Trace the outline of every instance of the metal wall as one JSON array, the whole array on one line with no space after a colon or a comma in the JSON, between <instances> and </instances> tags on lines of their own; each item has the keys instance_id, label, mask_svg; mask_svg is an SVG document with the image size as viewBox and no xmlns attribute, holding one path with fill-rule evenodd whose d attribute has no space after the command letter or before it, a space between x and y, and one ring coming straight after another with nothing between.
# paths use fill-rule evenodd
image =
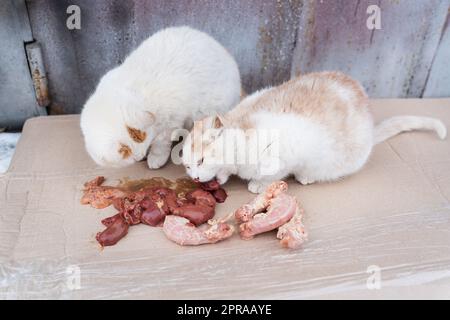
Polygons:
<instances>
[{"instance_id":1,"label":"metal wall","mask_svg":"<svg viewBox=\"0 0 450 320\"><path fill-rule=\"evenodd\" d=\"M7 0L0 0L0 129L7 129L11 130L19 129L26 119L35 116L46 114L46 110L38 105L36 97L25 51L25 43L33 41L24 2L15 2Z\"/></svg>"},{"instance_id":2,"label":"metal wall","mask_svg":"<svg viewBox=\"0 0 450 320\"><path fill-rule=\"evenodd\" d=\"M52 113L77 113L88 96L94 89L100 77L110 68L121 63L127 54L148 36L162 28L175 25L189 25L209 33L222 43L235 57L240 67L245 91L250 92L267 85L279 83L296 74L319 70L341 70L359 79L372 97L433 97L450 96L450 43L449 16L450 0L253 0L232 1L214 0L94 0L28 0L27 5L34 38L41 44L49 80L52 103L50 109ZM67 7L74 4L81 8L81 30L70 30L66 27ZM381 30L369 30L366 25L368 6L374 4L381 8Z\"/></svg>"}]
</instances>

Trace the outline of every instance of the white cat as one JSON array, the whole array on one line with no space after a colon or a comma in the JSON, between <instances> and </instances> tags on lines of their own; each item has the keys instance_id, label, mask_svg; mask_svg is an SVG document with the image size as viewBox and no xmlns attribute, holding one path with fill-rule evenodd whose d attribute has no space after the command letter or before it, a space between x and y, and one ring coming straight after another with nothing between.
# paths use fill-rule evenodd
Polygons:
<instances>
[{"instance_id":1,"label":"white cat","mask_svg":"<svg viewBox=\"0 0 450 320\"><path fill-rule=\"evenodd\" d=\"M190 176L201 181L207 181L216 177L221 184L225 183L230 175L234 174L249 181L248 188L251 192L259 193L270 183L292 174L300 184L335 180L358 171L366 162L374 145L383 141L401 132L419 129L434 130L442 140L446 137L446 128L442 122L431 118L412 116L401 116L389 118L375 127L368 106L368 98L359 83L344 74L336 72L322 72L305 75L291 80L279 86L258 91L245 99L235 108L222 116L209 117L194 124L194 129L186 138L183 150L182 160ZM250 149L251 143L258 134L269 129L278 133L272 140L268 139L265 144L256 149ZM268 174L264 168L273 168L276 163L276 170ZM248 159L256 154L257 162L251 163ZM223 161L231 154L224 154L231 151L232 162ZM244 163L239 163L236 158L247 159ZM233 142L240 139L241 144Z\"/></svg>"},{"instance_id":2,"label":"white cat","mask_svg":"<svg viewBox=\"0 0 450 320\"><path fill-rule=\"evenodd\" d=\"M207 34L187 27L172 27L155 33L130 54L122 64L105 74L100 81L96 90L86 103L81 113L81 126L87 151L98 165L118 167L128 165L146 158L150 168L158 168L165 164L171 152L171 134L174 129L182 128L184 124L217 112L226 112L240 101L241 85L238 67L234 59L220 44Z\"/></svg>"}]
</instances>

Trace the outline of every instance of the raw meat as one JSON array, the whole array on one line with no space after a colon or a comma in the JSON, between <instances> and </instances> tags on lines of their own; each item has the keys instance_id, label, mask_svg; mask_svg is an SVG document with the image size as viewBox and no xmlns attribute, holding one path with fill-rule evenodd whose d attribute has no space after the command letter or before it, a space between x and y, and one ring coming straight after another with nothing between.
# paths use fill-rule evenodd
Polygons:
<instances>
[{"instance_id":1,"label":"raw meat","mask_svg":"<svg viewBox=\"0 0 450 320\"><path fill-rule=\"evenodd\" d=\"M211 244L228 238L233 234L234 230L233 226L221 221L215 222L214 221L209 224L204 224L199 227L197 227L187 219L179 216L172 215L166 217L163 226L163 230L168 239L180 245L186 246L187 245L192 246L204 244Z\"/></svg>"},{"instance_id":2,"label":"raw meat","mask_svg":"<svg viewBox=\"0 0 450 320\"><path fill-rule=\"evenodd\" d=\"M267 213L259 213L255 215L247 222L242 223L239 228L241 237L246 240L253 238L255 235L273 230L288 222L294 215L298 207L295 198L292 197L286 194L279 194L277 197L270 199Z\"/></svg>"},{"instance_id":3,"label":"raw meat","mask_svg":"<svg viewBox=\"0 0 450 320\"><path fill-rule=\"evenodd\" d=\"M220 188L220 189L212 191L212 194L215 198L218 203L222 203L226 200L227 196L227 195L224 189L222 188Z\"/></svg>"},{"instance_id":4,"label":"raw meat","mask_svg":"<svg viewBox=\"0 0 450 320\"><path fill-rule=\"evenodd\" d=\"M116 221L116 220L121 218L121 214L119 213L113 216L109 217L108 217L102 220L101 223L107 227L108 227Z\"/></svg>"},{"instance_id":5,"label":"raw meat","mask_svg":"<svg viewBox=\"0 0 450 320\"><path fill-rule=\"evenodd\" d=\"M300 208L295 198L286 194L287 184L283 181L277 181L268 186L264 193L259 194L254 200L238 209L234 214L237 221L240 224L239 229L241 238L247 240L253 238L255 235L273 230L278 228L277 238L280 239L280 244L284 247L294 249L300 247L307 238L307 235L302 221L304 209Z\"/></svg>"},{"instance_id":6,"label":"raw meat","mask_svg":"<svg viewBox=\"0 0 450 320\"><path fill-rule=\"evenodd\" d=\"M267 188L264 193L259 194L253 201L240 207L235 213L235 217L238 222L247 222L256 214L266 210L269 205L270 200L282 193L286 191L288 187L287 183L283 181L277 181L270 184Z\"/></svg>"},{"instance_id":7,"label":"raw meat","mask_svg":"<svg viewBox=\"0 0 450 320\"><path fill-rule=\"evenodd\" d=\"M303 243L307 240L307 235L302 221L303 215L303 208L298 207L294 216L290 221L282 226L278 228L277 238L280 239L280 244L284 247L294 249L301 247Z\"/></svg>"},{"instance_id":8,"label":"raw meat","mask_svg":"<svg viewBox=\"0 0 450 320\"><path fill-rule=\"evenodd\" d=\"M117 187L101 186L105 180L104 177L99 176L92 180L84 184L84 193L81 199L81 204L90 204L93 208L101 209L110 206L116 199L120 199L126 196L128 193L120 188Z\"/></svg>"},{"instance_id":9,"label":"raw meat","mask_svg":"<svg viewBox=\"0 0 450 320\"><path fill-rule=\"evenodd\" d=\"M222 188L221 187L217 180L212 180L208 182L199 183L201 182L196 181L200 189L207 191L209 191L215 198L218 203L222 203L226 200L227 196L227 195L226 191Z\"/></svg>"},{"instance_id":10,"label":"raw meat","mask_svg":"<svg viewBox=\"0 0 450 320\"><path fill-rule=\"evenodd\" d=\"M225 201L227 194L216 181L201 183L196 182L197 188L182 196L183 192L178 193L167 187L156 187L151 180L152 187L144 187L134 192L121 186L117 187L102 186L105 177L97 177L84 185L84 193L81 199L81 204L89 204L95 208L103 208L113 205L118 213L101 221L107 228L102 232L97 234L97 240L103 246L113 245L127 234L129 226L143 223L152 226L158 226L162 225L166 216L171 214L188 219L188 221L196 226L203 224L214 217L216 203ZM220 225L215 228L210 228L213 235L215 229L221 237L224 226Z\"/></svg>"},{"instance_id":11,"label":"raw meat","mask_svg":"<svg viewBox=\"0 0 450 320\"><path fill-rule=\"evenodd\" d=\"M109 246L114 245L128 233L129 225L121 216L112 220L115 220L103 231L96 234L96 239L101 246Z\"/></svg>"},{"instance_id":12,"label":"raw meat","mask_svg":"<svg viewBox=\"0 0 450 320\"><path fill-rule=\"evenodd\" d=\"M174 214L188 219L189 221L197 226L204 223L213 218L215 212L215 208L216 202L215 197L209 192L201 189L197 189L190 193L186 197L187 199L192 201L194 203L188 203L181 206L173 209L172 213Z\"/></svg>"}]
</instances>

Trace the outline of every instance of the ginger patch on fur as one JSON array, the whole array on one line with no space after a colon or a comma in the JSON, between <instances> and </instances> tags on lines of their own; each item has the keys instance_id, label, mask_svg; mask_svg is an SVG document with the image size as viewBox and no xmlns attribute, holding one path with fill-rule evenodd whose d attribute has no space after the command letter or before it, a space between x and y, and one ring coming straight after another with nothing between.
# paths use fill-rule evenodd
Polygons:
<instances>
[{"instance_id":1,"label":"ginger patch on fur","mask_svg":"<svg viewBox=\"0 0 450 320\"><path fill-rule=\"evenodd\" d=\"M143 143L146 138L147 135L146 132L144 132L138 129L127 126L127 129L128 133L133 140L134 141L138 143Z\"/></svg>"},{"instance_id":2,"label":"ginger patch on fur","mask_svg":"<svg viewBox=\"0 0 450 320\"><path fill-rule=\"evenodd\" d=\"M122 156L123 159L126 159L131 156L132 152L130 147L129 146L124 144L120 144L120 147L118 151Z\"/></svg>"}]
</instances>

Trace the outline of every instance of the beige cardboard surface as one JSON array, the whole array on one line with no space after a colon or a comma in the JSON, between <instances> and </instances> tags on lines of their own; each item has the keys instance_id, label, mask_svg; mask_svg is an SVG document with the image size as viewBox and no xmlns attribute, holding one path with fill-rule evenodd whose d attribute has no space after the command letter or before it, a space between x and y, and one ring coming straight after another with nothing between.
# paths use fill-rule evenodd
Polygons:
<instances>
[{"instance_id":1,"label":"beige cardboard surface","mask_svg":"<svg viewBox=\"0 0 450 320\"><path fill-rule=\"evenodd\" d=\"M241 241L237 235L219 244L194 247L181 247L167 240L160 229L141 225L131 228L129 234L115 246L101 250L94 239L95 233L103 229L100 220L115 211L111 208L97 210L79 204L83 182L99 175L107 176L107 184L116 184L121 177L138 178L157 176L175 178L185 175L182 168L170 164L159 170L150 171L143 162L124 169L105 169L96 166L85 152L78 124L79 116L38 117L27 122L9 171L0 180L0 298L187 298L191 299L240 298L249 299L276 298L450 298L450 137L441 142L434 134L422 132L405 133L375 147L369 162L361 172L335 183L300 186L289 179L290 193L296 195L306 210L305 222L310 238L302 250L290 251L280 247L274 233L259 236L251 241ZM434 100L376 100L371 103L376 121L393 115L408 114L433 116L441 119L450 128L450 99ZM246 189L245 182L235 179L225 185L229 198L217 208L217 215L225 215L253 197ZM381 288L372 290L367 287L369 266L380 267Z\"/></svg>"}]
</instances>

